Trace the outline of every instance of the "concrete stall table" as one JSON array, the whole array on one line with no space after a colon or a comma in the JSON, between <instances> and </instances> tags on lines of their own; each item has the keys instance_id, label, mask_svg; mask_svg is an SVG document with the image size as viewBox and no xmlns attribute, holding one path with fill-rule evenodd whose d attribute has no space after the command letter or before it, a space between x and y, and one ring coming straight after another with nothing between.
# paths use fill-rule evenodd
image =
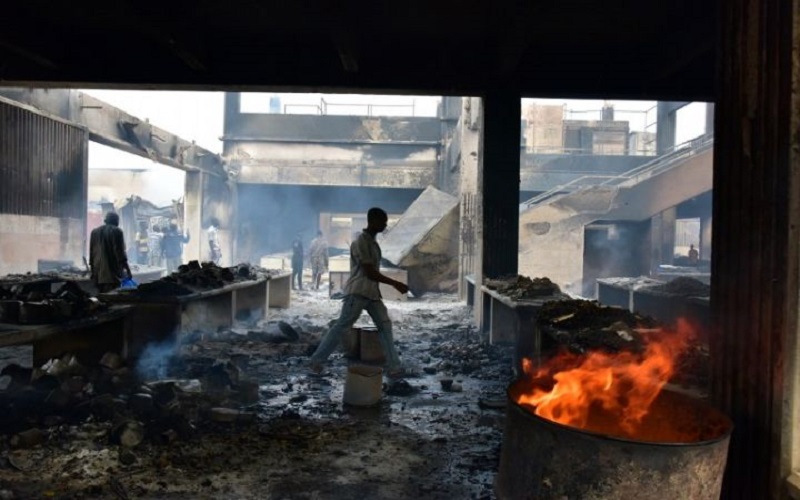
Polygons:
<instances>
[{"instance_id":1,"label":"concrete stall table","mask_svg":"<svg viewBox=\"0 0 800 500\"><path fill-rule=\"evenodd\" d=\"M134 308L123 305L115 305L104 311L100 311L91 316L62 322L36 325L0 323L0 347L6 347L22 345L33 345L33 366L40 366L50 359L69 353L75 354L80 362L87 365L96 364L105 352L116 352L127 358L136 354L131 351L132 330L131 314Z\"/></svg>"},{"instance_id":2,"label":"concrete stall table","mask_svg":"<svg viewBox=\"0 0 800 500\"><path fill-rule=\"evenodd\" d=\"M610 278L601 278L596 280L596 296L598 301L603 305L620 307L634 312L634 302L633 291L641 287L664 284L662 281L646 277L612 277Z\"/></svg>"},{"instance_id":3,"label":"concrete stall table","mask_svg":"<svg viewBox=\"0 0 800 500\"><path fill-rule=\"evenodd\" d=\"M170 295L143 295L120 290L100 295L99 298L105 302L135 306L135 311L131 318L132 330L135 334L135 338L131 340L132 350L139 351L148 343L166 341L184 332L201 331L214 331L232 326L237 316L247 315L252 320L252 309L261 310L265 316L269 299L269 282L266 278L236 282L222 287L180 296Z\"/></svg>"},{"instance_id":4,"label":"concrete stall table","mask_svg":"<svg viewBox=\"0 0 800 500\"><path fill-rule=\"evenodd\" d=\"M558 295L544 296L532 299L515 300L483 285L480 290L483 302L481 325L482 331L488 335L489 342L493 344L507 344L515 346L514 368L520 373L522 358L527 357L535 360L540 358L542 345L541 333L537 325L537 316L544 303L551 301L567 299L565 295Z\"/></svg>"},{"instance_id":5,"label":"concrete stall table","mask_svg":"<svg viewBox=\"0 0 800 500\"><path fill-rule=\"evenodd\" d=\"M283 272L273 275L271 275L268 281L269 292L268 295L268 306L272 308L287 308L290 306L291 298L291 272Z\"/></svg>"}]
</instances>

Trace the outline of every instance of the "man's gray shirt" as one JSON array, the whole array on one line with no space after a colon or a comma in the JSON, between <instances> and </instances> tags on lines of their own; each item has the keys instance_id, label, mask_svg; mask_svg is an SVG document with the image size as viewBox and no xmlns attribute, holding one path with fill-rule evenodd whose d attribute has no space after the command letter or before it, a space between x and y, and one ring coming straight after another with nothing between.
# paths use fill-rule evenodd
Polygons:
<instances>
[{"instance_id":1,"label":"man's gray shirt","mask_svg":"<svg viewBox=\"0 0 800 500\"><path fill-rule=\"evenodd\" d=\"M347 295L353 294L362 296L369 299L376 300L381 299L379 288L379 282L370 279L367 275L363 265L368 264L374 266L376 270L379 270L382 255L380 247L372 235L365 231L362 231L356 240L351 243L350 250L350 276L343 289L344 293Z\"/></svg>"}]
</instances>

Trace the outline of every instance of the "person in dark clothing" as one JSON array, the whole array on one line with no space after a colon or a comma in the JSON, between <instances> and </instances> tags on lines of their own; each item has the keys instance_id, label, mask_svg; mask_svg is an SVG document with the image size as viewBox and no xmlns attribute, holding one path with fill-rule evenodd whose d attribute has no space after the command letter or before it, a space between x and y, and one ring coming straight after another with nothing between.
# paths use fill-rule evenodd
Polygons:
<instances>
[{"instance_id":1,"label":"person in dark clothing","mask_svg":"<svg viewBox=\"0 0 800 500\"><path fill-rule=\"evenodd\" d=\"M188 233L185 235L178 231L177 223L171 222L168 229L164 234L162 239L161 246L162 255L166 260L168 273L175 272L181 264L182 258L183 245L189 241L190 237Z\"/></svg>"},{"instance_id":2,"label":"person in dark clothing","mask_svg":"<svg viewBox=\"0 0 800 500\"><path fill-rule=\"evenodd\" d=\"M100 293L104 293L120 287L122 277L132 278L132 276L128 263L123 231L119 227L119 215L110 211L106 216L103 225L96 228L90 233L90 262L91 278Z\"/></svg>"},{"instance_id":3,"label":"person in dark clothing","mask_svg":"<svg viewBox=\"0 0 800 500\"><path fill-rule=\"evenodd\" d=\"M296 278L296 285L298 289L302 290L303 254L303 246L299 236L292 242L292 288L295 289L295 276Z\"/></svg>"}]
</instances>

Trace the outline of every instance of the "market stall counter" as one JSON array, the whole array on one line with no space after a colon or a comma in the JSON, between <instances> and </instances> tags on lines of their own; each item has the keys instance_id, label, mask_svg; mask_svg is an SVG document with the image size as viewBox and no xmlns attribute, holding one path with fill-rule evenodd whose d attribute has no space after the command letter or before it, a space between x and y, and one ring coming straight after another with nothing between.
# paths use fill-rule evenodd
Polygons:
<instances>
[{"instance_id":1,"label":"market stall counter","mask_svg":"<svg viewBox=\"0 0 800 500\"><path fill-rule=\"evenodd\" d=\"M117 305L103 310L99 310L88 316L71 320L40 324L0 323L0 347L24 345L33 345L33 366L40 366L52 358L58 357L65 353L74 353L80 362L87 365L96 365L105 352L117 352L126 357L134 355L130 343L132 339L131 318L132 306Z\"/></svg>"}]
</instances>

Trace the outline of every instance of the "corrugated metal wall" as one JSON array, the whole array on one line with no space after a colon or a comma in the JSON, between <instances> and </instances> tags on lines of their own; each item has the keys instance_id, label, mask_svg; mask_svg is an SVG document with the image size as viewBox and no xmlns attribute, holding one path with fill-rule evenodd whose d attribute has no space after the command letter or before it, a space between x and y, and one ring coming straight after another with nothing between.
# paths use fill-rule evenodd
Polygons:
<instances>
[{"instance_id":1,"label":"corrugated metal wall","mask_svg":"<svg viewBox=\"0 0 800 500\"><path fill-rule=\"evenodd\" d=\"M86 187L85 172L88 132L83 128L44 116L22 107L0 101L0 189L0 213L23 215L80 218L85 217L86 207L85 197Z\"/></svg>"}]
</instances>

